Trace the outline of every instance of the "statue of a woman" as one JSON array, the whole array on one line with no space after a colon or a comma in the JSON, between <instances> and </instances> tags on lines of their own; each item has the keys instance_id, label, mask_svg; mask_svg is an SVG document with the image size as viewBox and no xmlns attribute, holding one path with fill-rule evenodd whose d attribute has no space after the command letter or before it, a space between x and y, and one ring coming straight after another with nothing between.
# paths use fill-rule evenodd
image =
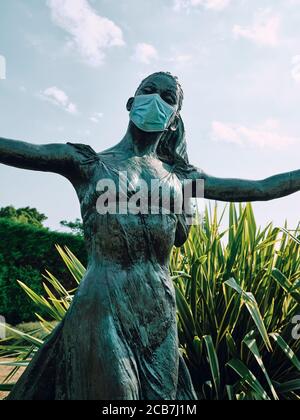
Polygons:
<instances>
[{"instance_id":1,"label":"statue of a woman","mask_svg":"<svg viewBox=\"0 0 300 420\"><path fill-rule=\"evenodd\" d=\"M108 179L119 185L119 173L127 172L128 184L127 198L137 190L141 179L150 185L152 179L159 179L171 192L172 198L175 203L182 199L184 182L192 184L199 179L205 182L204 196L209 199L228 201L245 201L268 200L284 196L300 190L300 170L257 181L234 179L222 179L211 176L189 164L186 151L184 127L180 114L183 98L183 93L177 78L168 73L159 72L147 77L140 85L134 97L128 100L127 109L130 113L130 122L124 138L119 144L101 153L96 153L91 147L81 144L59 144L37 145L0 138L0 163L26 169L59 173L67 178L73 185L80 201L85 237L89 258L86 274L64 319L37 354L8 397L12 400L75 400L139 400L192 400L197 398L186 365L178 350L175 295L168 268L170 254L173 246L181 246L187 239L189 228L185 213L129 214L99 212L96 205L99 194L97 187L99 180ZM116 200L121 195L118 190ZM194 196L197 189L192 188Z\"/></svg>"}]
</instances>

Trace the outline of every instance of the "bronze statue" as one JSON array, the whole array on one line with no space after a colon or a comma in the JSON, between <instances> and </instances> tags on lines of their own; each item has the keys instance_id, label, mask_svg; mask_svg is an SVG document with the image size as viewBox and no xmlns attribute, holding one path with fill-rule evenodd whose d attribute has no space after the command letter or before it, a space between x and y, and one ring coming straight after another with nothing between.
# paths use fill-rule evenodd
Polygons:
<instances>
[{"instance_id":1,"label":"bronze statue","mask_svg":"<svg viewBox=\"0 0 300 420\"><path fill-rule=\"evenodd\" d=\"M59 144L37 145L0 138L0 163L31 170L53 172L63 175L72 183L80 201L86 243L89 257L87 271L74 298L72 305L65 318L38 352L8 398L12 400L123 400L190 400L197 399L188 370L178 348L175 295L168 268L170 254L173 246L181 246L188 237L187 209L181 213L159 214L101 214L97 211L96 204L99 194L97 187L99 180L106 178L118 183L118 174L126 171L132 194L136 190L141 179L149 183L155 177L170 189L174 203L182 198L182 184L187 181L193 187L197 180L204 180L205 185L204 196L209 199L238 202L275 199L300 190L300 170L278 175L261 181L216 178L191 165L187 158L184 126L180 114L183 98L183 92L177 78L168 73L159 72L149 76L141 83L134 97L128 100L127 109L130 113L130 121L126 134L119 144L101 153L96 153L91 147L81 144ZM196 195L196 188L192 188L192 194Z\"/></svg>"}]
</instances>

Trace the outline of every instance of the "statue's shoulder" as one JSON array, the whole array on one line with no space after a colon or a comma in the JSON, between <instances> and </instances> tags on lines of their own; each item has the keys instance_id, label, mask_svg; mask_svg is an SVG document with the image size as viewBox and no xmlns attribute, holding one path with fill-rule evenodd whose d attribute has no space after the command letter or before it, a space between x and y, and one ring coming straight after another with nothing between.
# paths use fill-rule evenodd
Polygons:
<instances>
[{"instance_id":1,"label":"statue's shoulder","mask_svg":"<svg viewBox=\"0 0 300 420\"><path fill-rule=\"evenodd\" d=\"M100 160L99 156L96 152L90 145L78 143L67 142L67 145L71 146L75 152L76 155L81 164L89 164Z\"/></svg>"},{"instance_id":2,"label":"statue's shoulder","mask_svg":"<svg viewBox=\"0 0 300 420\"><path fill-rule=\"evenodd\" d=\"M183 161L176 162L173 167L173 170L179 178L179 179L183 180L190 179L194 179L199 178L201 173L203 172L202 169L195 166L189 163L187 163L182 160Z\"/></svg>"}]
</instances>

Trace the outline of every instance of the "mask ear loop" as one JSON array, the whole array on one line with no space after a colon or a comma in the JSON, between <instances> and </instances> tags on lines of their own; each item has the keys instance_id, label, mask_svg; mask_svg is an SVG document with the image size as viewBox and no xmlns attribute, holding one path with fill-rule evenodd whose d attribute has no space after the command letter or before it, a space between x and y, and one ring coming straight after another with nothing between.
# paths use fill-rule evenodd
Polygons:
<instances>
[{"instance_id":1,"label":"mask ear loop","mask_svg":"<svg viewBox=\"0 0 300 420\"><path fill-rule=\"evenodd\" d=\"M178 125L177 125L179 118L179 116L177 112L176 111L175 118L172 124L166 131L171 130L169 131L175 132L177 129ZM176 121L176 126L175 124Z\"/></svg>"}]
</instances>

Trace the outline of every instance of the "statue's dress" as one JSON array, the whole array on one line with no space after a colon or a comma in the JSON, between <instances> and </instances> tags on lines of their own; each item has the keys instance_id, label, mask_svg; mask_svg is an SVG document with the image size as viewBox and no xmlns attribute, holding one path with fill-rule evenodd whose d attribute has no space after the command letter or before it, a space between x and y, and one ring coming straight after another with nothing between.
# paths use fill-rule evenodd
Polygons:
<instances>
[{"instance_id":1,"label":"statue's dress","mask_svg":"<svg viewBox=\"0 0 300 420\"><path fill-rule=\"evenodd\" d=\"M110 214L102 215L97 212L96 207L99 194L96 187L99 180L107 178L118 183L118 169L127 170L133 189L137 173L145 178L159 175L167 183L171 183L175 199L181 187L175 174L167 171L162 163L149 168L144 161L124 161L124 166L115 166L88 146L72 144L76 150L84 180L72 181L80 201L89 260L86 274L63 321L54 331L43 347L39 350L7 399L48 400L192 400L196 397L188 370L178 348L175 294L168 268L170 253L176 239L178 224L177 215Z\"/></svg>"}]
</instances>

